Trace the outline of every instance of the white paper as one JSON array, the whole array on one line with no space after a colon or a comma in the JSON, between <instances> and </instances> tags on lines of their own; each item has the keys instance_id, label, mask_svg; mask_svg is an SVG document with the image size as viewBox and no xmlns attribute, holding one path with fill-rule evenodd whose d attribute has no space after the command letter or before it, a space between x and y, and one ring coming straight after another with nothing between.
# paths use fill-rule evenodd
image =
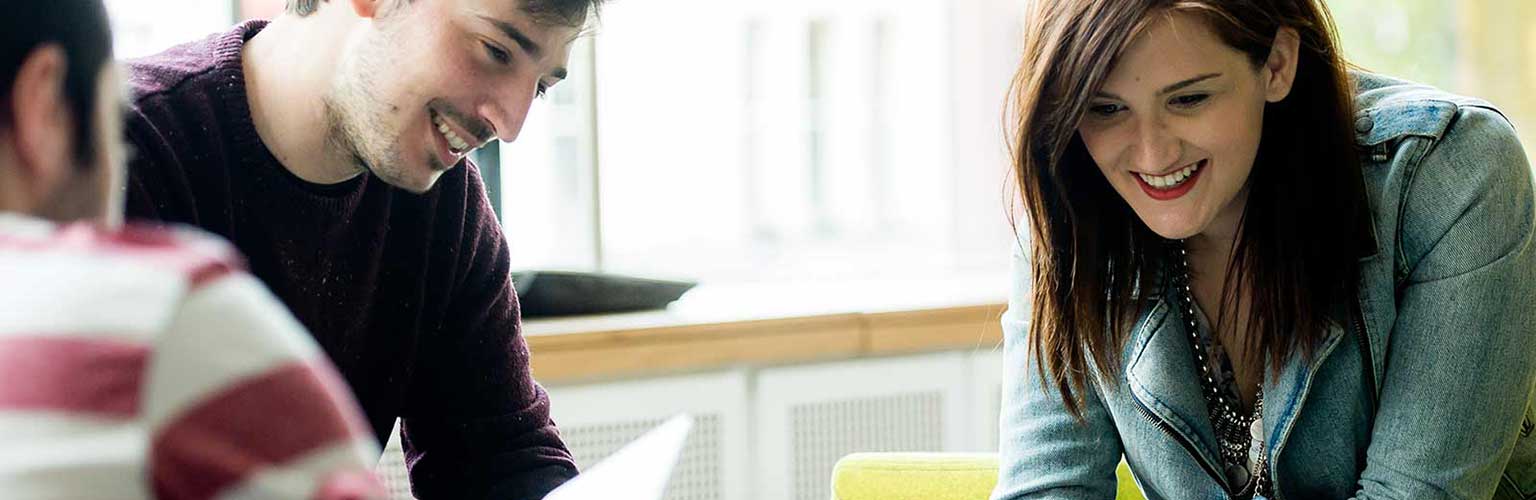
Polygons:
<instances>
[{"instance_id":1,"label":"white paper","mask_svg":"<svg viewBox=\"0 0 1536 500\"><path fill-rule=\"evenodd\" d=\"M544 500L611 500L615 499L660 500L693 424L693 419L686 414L673 417L550 493Z\"/></svg>"}]
</instances>

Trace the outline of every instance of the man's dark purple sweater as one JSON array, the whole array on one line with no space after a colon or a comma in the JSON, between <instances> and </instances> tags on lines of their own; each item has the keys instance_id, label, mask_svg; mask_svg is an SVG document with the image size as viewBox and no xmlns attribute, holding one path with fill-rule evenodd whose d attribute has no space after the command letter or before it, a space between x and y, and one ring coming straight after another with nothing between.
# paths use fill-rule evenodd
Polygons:
<instances>
[{"instance_id":1,"label":"man's dark purple sweater","mask_svg":"<svg viewBox=\"0 0 1536 500\"><path fill-rule=\"evenodd\" d=\"M405 451L415 494L421 498L489 498L536 499L576 474L575 466L549 416L547 395L529 376L527 347L520 333L518 305L510 280L507 241L489 205L478 170L467 161L444 174L433 189L422 196L398 190L367 174L336 185L313 185L291 174L264 145L252 123L242 65L242 48L266 23L254 20L217 35L129 63L132 104L125 133L138 154L131 163L128 187L128 217L193 224L228 238L248 257L250 267L307 327L349 383L382 445L398 415L402 420Z\"/></svg>"}]
</instances>

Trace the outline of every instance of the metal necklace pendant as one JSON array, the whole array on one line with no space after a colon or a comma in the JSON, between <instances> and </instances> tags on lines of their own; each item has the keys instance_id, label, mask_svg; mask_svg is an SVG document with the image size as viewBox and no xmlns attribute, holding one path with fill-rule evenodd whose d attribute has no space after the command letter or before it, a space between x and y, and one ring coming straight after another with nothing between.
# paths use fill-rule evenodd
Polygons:
<instances>
[{"instance_id":1,"label":"metal necklace pendant","mask_svg":"<svg viewBox=\"0 0 1536 500\"><path fill-rule=\"evenodd\" d=\"M1253 486L1254 493L1266 497L1272 496L1270 485L1266 447L1263 437L1263 422L1262 413L1264 402L1262 391L1256 397L1253 421L1250 426L1250 453L1248 460L1251 470L1258 471L1258 475L1254 477Z\"/></svg>"},{"instance_id":2,"label":"metal necklace pendant","mask_svg":"<svg viewBox=\"0 0 1536 500\"><path fill-rule=\"evenodd\" d=\"M1262 387L1256 393L1256 400L1253 411L1247 415L1240 412L1241 400L1233 383L1235 376L1228 358L1220 354L1214 333L1204 335L1197 318L1191 285L1187 249L1181 240L1177 250L1177 281L1183 324L1189 335L1194 359L1199 371L1197 375L1217 439L1224 474L1240 498L1249 498L1255 494L1268 495L1267 480L1268 470L1263 443L1262 414L1263 398Z\"/></svg>"}]
</instances>

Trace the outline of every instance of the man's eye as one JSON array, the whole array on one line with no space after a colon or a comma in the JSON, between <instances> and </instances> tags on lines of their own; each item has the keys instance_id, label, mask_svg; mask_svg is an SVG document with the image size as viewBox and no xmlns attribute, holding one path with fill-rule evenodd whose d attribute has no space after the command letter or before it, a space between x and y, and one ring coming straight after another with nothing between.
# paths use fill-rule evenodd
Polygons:
<instances>
[{"instance_id":1,"label":"man's eye","mask_svg":"<svg viewBox=\"0 0 1536 500\"><path fill-rule=\"evenodd\" d=\"M539 82L536 87L536 98L543 98L546 94L550 86L542 82Z\"/></svg>"},{"instance_id":2,"label":"man's eye","mask_svg":"<svg viewBox=\"0 0 1536 500\"><path fill-rule=\"evenodd\" d=\"M1191 94L1187 95L1177 96L1170 100L1170 103L1176 106L1183 107L1191 107L1196 106L1204 102L1209 98L1209 94Z\"/></svg>"},{"instance_id":3,"label":"man's eye","mask_svg":"<svg viewBox=\"0 0 1536 500\"><path fill-rule=\"evenodd\" d=\"M488 43L481 42L488 56L498 63L504 65L510 63L511 57L508 52Z\"/></svg>"}]
</instances>

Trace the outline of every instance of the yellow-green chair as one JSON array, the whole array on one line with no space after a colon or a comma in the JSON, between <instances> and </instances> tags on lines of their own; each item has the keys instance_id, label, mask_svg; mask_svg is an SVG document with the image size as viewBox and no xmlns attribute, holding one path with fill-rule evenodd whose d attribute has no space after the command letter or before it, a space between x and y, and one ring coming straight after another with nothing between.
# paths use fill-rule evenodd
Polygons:
<instances>
[{"instance_id":1,"label":"yellow-green chair","mask_svg":"<svg viewBox=\"0 0 1536 500\"><path fill-rule=\"evenodd\" d=\"M832 482L833 500L987 500L995 485L998 472L998 458L994 454L926 453L855 453L842 458L834 468ZM1116 500L1142 500L1142 496L1133 481L1127 465L1122 461L1117 472L1119 482Z\"/></svg>"}]
</instances>

